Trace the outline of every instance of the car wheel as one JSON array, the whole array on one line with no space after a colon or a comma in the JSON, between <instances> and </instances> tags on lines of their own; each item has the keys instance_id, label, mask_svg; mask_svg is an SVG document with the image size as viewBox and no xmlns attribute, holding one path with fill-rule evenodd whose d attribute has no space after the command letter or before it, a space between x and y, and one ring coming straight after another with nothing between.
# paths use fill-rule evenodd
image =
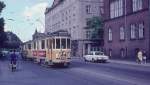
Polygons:
<instances>
[{"instance_id":1,"label":"car wheel","mask_svg":"<svg viewBox=\"0 0 150 85\"><path fill-rule=\"evenodd\" d=\"M102 63L106 63L106 60L102 60Z\"/></svg>"},{"instance_id":2,"label":"car wheel","mask_svg":"<svg viewBox=\"0 0 150 85\"><path fill-rule=\"evenodd\" d=\"M84 61L87 62L86 58L84 58Z\"/></svg>"},{"instance_id":3,"label":"car wheel","mask_svg":"<svg viewBox=\"0 0 150 85\"><path fill-rule=\"evenodd\" d=\"M96 62L95 61L92 57L92 62Z\"/></svg>"}]
</instances>

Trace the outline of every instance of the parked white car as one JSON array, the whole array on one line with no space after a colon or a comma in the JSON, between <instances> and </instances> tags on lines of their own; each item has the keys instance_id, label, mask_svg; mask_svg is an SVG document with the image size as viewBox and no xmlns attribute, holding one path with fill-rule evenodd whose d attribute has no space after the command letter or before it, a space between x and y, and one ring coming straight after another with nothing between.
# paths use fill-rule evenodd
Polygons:
<instances>
[{"instance_id":1,"label":"parked white car","mask_svg":"<svg viewBox=\"0 0 150 85\"><path fill-rule=\"evenodd\" d=\"M89 61L96 62L94 61L107 62L109 60L109 56L104 55L104 53L103 52L93 51L88 54L84 56L83 56L85 61Z\"/></svg>"}]
</instances>

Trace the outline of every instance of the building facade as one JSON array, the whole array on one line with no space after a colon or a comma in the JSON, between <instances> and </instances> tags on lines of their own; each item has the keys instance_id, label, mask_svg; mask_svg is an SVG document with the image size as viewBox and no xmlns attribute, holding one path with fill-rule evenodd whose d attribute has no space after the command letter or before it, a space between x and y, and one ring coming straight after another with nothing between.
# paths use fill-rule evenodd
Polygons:
<instances>
[{"instance_id":1,"label":"building facade","mask_svg":"<svg viewBox=\"0 0 150 85\"><path fill-rule=\"evenodd\" d=\"M87 28L87 23L88 19L93 17L96 16L102 16L104 12L104 10L102 9L104 5L103 2L103 0L54 0L53 5L49 8L46 9L45 16L45 33L54 32L60 30L66 30L71 34L72 42L72 51L73 56L81 56L89 52L93 49L97 49L98 47L93 45L93 41L92 43L89 39L90 34L90 30L85 29L86 26Z\"/></svg>"},{"instance_id":2,"label":"building facade","mask_svg":"<svg viewBox=\"0 0 150 85\"><path fill-rule=\"evenodd\" d=\"M105 34L104 32L105 39L104 44L105 51L107 55L111 56L111 58L130 59L134 59L135 61L137 53L139 50L146 51L147 56L149 57L150 53L149 50L150 52L150 11L149 6L150 6L149 2L150 2L149 0L104 0L104 7L105 19L104 24L105 22L104 30Z\"/></svg>"}]
</instances>

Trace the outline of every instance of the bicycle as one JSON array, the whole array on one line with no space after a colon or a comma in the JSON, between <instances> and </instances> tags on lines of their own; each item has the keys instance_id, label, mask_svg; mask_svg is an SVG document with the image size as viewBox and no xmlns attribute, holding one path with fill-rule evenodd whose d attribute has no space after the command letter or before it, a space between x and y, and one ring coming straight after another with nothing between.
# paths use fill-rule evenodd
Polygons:
<instances>
[{"instance_id":1,"label":"bicycle","mask_svg":"<svg viewBox=\"0 0 150 85\"><path fill-rule=\"evenodd\" d=\"M11 61L10 68L12 72L16 71L17 67L17 65L16 61Z\"/></svg>"}]
</instances>

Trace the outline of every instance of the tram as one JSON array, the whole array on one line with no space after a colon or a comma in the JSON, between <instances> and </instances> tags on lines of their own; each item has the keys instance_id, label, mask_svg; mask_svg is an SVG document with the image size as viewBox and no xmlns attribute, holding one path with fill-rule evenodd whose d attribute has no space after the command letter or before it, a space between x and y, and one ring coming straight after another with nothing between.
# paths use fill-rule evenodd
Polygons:
<instances>
[{"instance_id":1,"label":"tram","mask_svg":"<svg viewBox=\"0 0 150 85\"><path fill-rule=\"evenodd\" d=\"M51 33L46 35L24 43L23 48L23 52L25 52L26 56L26 58L32 59L39 63L44 63L49 65L62 64L65 66L69 66L71 58L70 56L71 50L71 41L70 36L67 31L56 31L58 32Z\"/></svg>"}]
</instances>

